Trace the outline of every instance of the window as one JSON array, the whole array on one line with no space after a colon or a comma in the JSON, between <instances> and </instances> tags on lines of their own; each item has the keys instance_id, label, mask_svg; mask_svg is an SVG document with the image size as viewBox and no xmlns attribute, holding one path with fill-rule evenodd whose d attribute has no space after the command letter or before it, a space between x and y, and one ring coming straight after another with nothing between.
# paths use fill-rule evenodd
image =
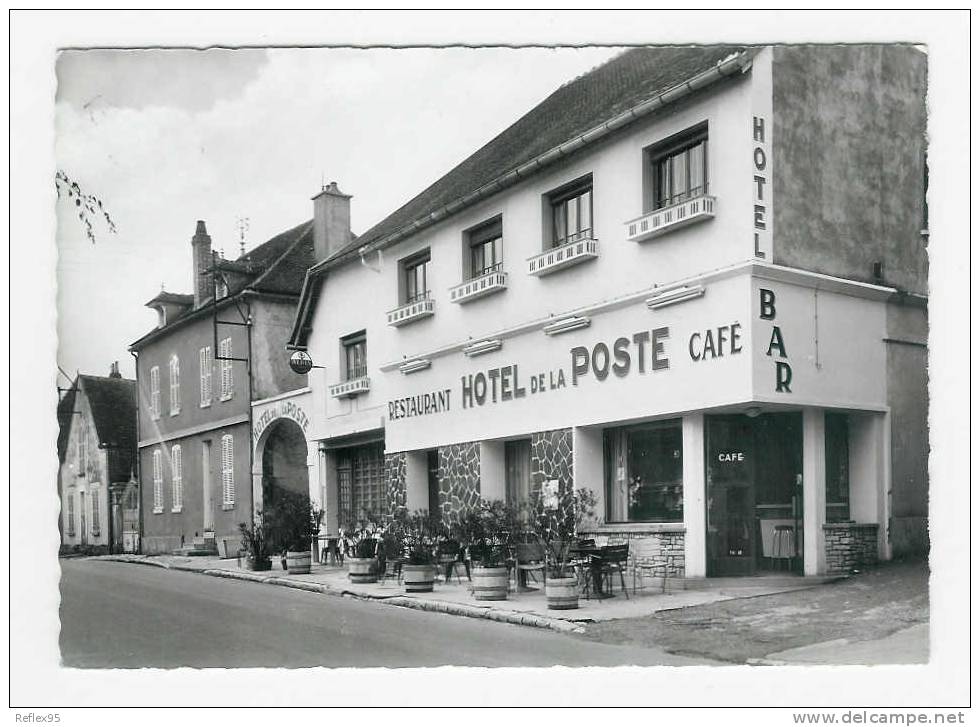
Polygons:
<instances>
[{"instance_id":1,"label":"window","mask_svg":"<svg viewBox=\"0 0 980 727\"><path fill-rule=\"evenodd\" d=\"M162 451L158 449L153 452L152 458L153 482L153 513L163 513L163 476Z\"/></svg>"},{"instance_id":2,"label":"window","mask_svg":"<svg viewBox=\"0 0 980 727\"><path fill-rule=\"evenodd\" d=\"M338 509L339 523L341 527L349 528L358 522L370 519L377 519L387 508L383 444L377 443L337 451Z\"/></svg>"},{"instance_id":3,"label":"window","mask_svg":"<svg viewBox=\"0 0 980 727\"><path fill-rule=\"evenodd\" d=\"M170 416L179 414L180 410L180 382L179 359L176 354L171 357L169 364L170 376Z\"/></svg>"},{"instance_id":4,"label":"window","mask_svg":"<svg viewBox=\"0 0 980 727\"><path fill-rule=\"evenodd\" d=\"M679 141L658 147L651 152L654 186L654 209L660 209L708 193L707 133L705 129L693 135L688 135Z\"/></svg>"},{"instance_id":5,"label":"window","mask_svg":"<svg viewBox=\"0 0 980 727\"><path fill-rule=\"evenodd\" d=\"M583 239L593 238L592 176L590 175L551 194L549 198L551 210L551 246L557 247Z\"/></svg>"},{"instance_id":6,"label":"window","mask_svg":"<svg viewBox=\"0 0 980 727\"><path fill-rule=\"evenodd\" d=\"M90 492L91 512L91 532L93 536L98 536L101 534L100 513L98 490L97 488L93 488Z\"/></svg>"},{"instance_id":7,"label":"window","mask_svg":"<svg viewBox=\"0 0 980 727\"><path fill-rule=\"evenodd\" d=\"M849 502L849 433L848 418L846 414L826 412L825 418L826 518L827 522L842 522L850 519Z\"/></svg>"},{"instance_id":8,"label":"window","mask_svg":"<svg viewBox=\"0 0 980 727\"><path fill-rule=\"evenodd\" d=\"M222 436L221 445L222 487L222 495L223 509L229 509L234 507L235 499L234 464L233 435L227 434Z\"/></svg>"},{"instance_id":9,"label":"window","mask_svg":"<svg viewBox=\"0 0 980 727\"><path fill-rule=\"evenodd\" d=\"M342 339L346 380L349 381L363 377L367 375L366 349L366 333L362 331Z\"/></svg>"},{"instance_id":10,"label":"window","mask_svg":"<svg viewBox=\"0 0 980 727\"><path fill-rule=\"evenodd\" d=\"M70 492L67 497L67 517L66 532L70 537L75 535L75 492Z\"/></svg>"},{"instance_id":11,"label":"window","mask_svg":"<svg viewBox=\"0 0 980 727\"><path fill-rule=\"evenodd\" d=\"M150 412L151 418L156 419L160 418L160 384L159 367L155 366L150 369Z\"/></svg>"},{"instance_id":12,"label":"window","mask_svg":"<svg viewBox=\"0 0 980 727\"><path fill-rule=\"evenodd\" d=\"M210 406L212 398L212 355L211 346L205 346L199 350L200 382L200 406L205 407Z\"/></svg>"},{"instance_id":13,"label":"window","mask_svg":"<svg viewBox=\"0 0 980 727\"><path fill-rule=\"evenodd\" d=\"M476 278L500 270L502 266L502 229L501 218L499 217L494 220L479 226L469 233L469 257L470 267L468 278Z\"/></svg>"},{"instance_id":14,"label":"window","mask_svg":"<svg viewBox=\"0 0 980 727\"><path fill-rule=\"evenodd\" d=\"M527 439L505 443L505 491L507 504L519 508L528 505L531 483L531 441Z\"/></svg>"},{"instance_id":15,"label":"window","mask_svg":"<svg viewBox=\"0 0 980 727\"><path fill-rule=\"evenodd\" d=\"M171 452L172 480L172 512L181 512L182 508L182 456L181 445L173 445Z\"/></svg>"},{"instance_id":16,"label":"window","mask_svg":"<svg viewBox=\"0 0 980 727\"><path fill-rule=\"evenodd\" d=\"M683 522L683 484L682 433L680 420L671 420L636 427L611 429L605 432L606 484L609 522Z\"/></svg>"},{"instance_id":17,"label":"window","mask_svg":"<svg viewBox=\"0 0 980 727\"><path fill-rule=\"evenodd\" d=\"M85 418L79 417L78 421L77 438L76 442L77 450L77 473L80 477L85 474L87 463L88 423Z\"/></svg>"},{"instance_id":18,"label":"window","mask_svg":"<svg viewBox=\"0 0 980 727\"><path fill-rule=\"evenodd\" d=\"M218 353L220 360L220 397L222 401L230 400L233 395L233 371L232 367L233 361L229 360L233 355L232 348L232 340L230 337L220 340L219 345Z\"/></svg>"},{"instance_id":19,"label":"window","mask_svg":"<svg viewBox=\"0 0 980 727\"><path fill-rule=\"evenodd\" d=\"M404 281L404 305L427 299L430 293L428 287L427 270L430 259L430 251L426 251L421 255L411 258L403 263Z\"/></svg>"}]
</instances>

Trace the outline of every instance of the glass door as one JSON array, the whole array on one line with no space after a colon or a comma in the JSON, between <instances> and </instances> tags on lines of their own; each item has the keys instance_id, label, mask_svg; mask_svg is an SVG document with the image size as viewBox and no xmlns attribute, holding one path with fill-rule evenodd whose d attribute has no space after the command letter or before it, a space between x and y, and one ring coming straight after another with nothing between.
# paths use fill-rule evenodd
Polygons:
<instances>
[{"instance_id":1,"label":"glass door","mask_svg":"<svg viewBox=\"0 0 980 727\"><path fill-rule=\"evenodd\" d=\"M708 576L752 575L755 571L755 447L751 420L744 416L724 417L706 417L707 427L706 451L707 455L707 520Z\"/></svg>"}]
</instances>

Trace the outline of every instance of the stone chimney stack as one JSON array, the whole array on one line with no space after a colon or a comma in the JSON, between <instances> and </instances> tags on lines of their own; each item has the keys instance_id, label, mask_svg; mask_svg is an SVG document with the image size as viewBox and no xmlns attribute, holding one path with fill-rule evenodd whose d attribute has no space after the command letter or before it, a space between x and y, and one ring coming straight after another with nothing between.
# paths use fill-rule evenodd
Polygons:
<instances>
[{"instance_id":1,"label":"stone chimney stack","mask_svg":"<svg viewBox=\"0 0 980 727\"><path fill-rule=\"evenodd\" d=\"M314 207L314 246L316 262L320 262L349 243L351 239L350 222L350 196L340 192L336 182L331 182L313 197Z\"/></svg>"},{"instance_id":2,"label":"stone chimney stack","mask_svg":"<svg viewBox=\"0 0 980 727\"><path fill-rule=\"evenodd\" d=\"M192 239L194 307L198 307L211 296L212 289L211 280L212 274L206 271L212 266L212 255L211 238L207 232L204 220L197 220L195 233Z\"/></svg>"},{"instance_id":3,"label":"stone chimney stack","mask_svg":"<svg viewBox=\"0 0 980 727\"><path fill-rule=\"evenodd\" d=\"M121 375L119 371L118 361L116 361L111 364L110 368L109 377L112 378L121 378Z\"/></svg>"}]
</instances>

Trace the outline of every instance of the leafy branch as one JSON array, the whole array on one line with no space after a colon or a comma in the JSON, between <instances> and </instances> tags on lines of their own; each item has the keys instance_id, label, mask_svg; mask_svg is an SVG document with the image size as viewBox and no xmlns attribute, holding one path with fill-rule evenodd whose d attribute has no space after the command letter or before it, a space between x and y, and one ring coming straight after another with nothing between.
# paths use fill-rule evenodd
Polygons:
<instances>
[{"instance_id":1,"label":"leafy branch","mask_svg":"<svg viewBox=\"0 0 980 727\"><path fill-rule=\"evenodd\" d=\"M62 170L56 170L56 189L59 200L64 192L69 202L74 202L80 220L91 243L95 245L96 239L92 221L101 217L110 233L116 234L117 230L115 224L103 203L97 196L83 192L79 184L73 180Z\"/></svg>"}]
</instances>

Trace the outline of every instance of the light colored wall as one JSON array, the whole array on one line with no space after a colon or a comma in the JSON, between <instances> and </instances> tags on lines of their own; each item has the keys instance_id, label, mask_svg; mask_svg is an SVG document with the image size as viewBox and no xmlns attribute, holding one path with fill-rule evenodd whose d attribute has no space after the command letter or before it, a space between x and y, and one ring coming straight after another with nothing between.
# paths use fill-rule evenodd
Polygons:
<instances>
[{"instance_id":1,"label":"light colored wall","mask_svg":"<svg viewBox=\"0 0 980 727\"><path fill-rule=\"evenodd\" d=\"M253 400L259 400L304 387L307 383L307 376L295 374L288 366L289 354L285 349L291 330L296 308L295 301L287 302L262 298L253 298L250 306L253 320L252 353L253 381Z\"/></svg>"},{"instance_id":2,"label":"light colored wall","mask_svg":"<svg viewBox=\"0 0 980 727\"><path fill-rule=\"evenodd\" d=\"M80 386L76 394L66 449L65 462L59 471L62 512L62 544L73 545L82 543L81 530L80 493L86 492L86 527L85 542L90 545L108 545L109 521L108 467L107 450L99 449L99 441L90 405L84 390L84 386ZM78 459L78 441L83 432L80 423L83 419L86 423L85 434L87 449L85 467L80 466ZM100 532L98 536L92 534L91 499L94 491L100 515ZM68 501L69 496L75 496L75 522L74 535L69 535L67 525Z\"/></svg>"}]
</instances>

